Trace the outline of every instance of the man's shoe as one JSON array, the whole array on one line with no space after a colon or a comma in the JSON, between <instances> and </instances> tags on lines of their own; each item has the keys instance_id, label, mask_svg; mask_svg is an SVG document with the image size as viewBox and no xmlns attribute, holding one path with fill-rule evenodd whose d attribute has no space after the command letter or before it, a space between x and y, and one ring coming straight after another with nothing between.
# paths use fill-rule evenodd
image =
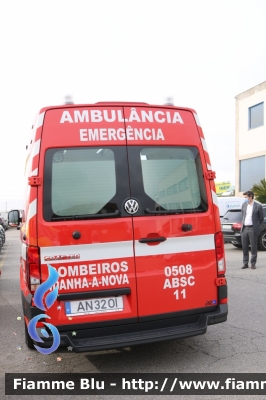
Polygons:
<instances>
[{"instance_id":1,"label":"man's shoe","mask_svg":"<svg viewBox=\"0 0 266 400\"><path fill-rule=\"evenodd\" d=\"M242 269L244 269L249 268L247 267L249 266L244 264L241 268Z\"/></svg>"},{"instance_id":2,"label":"man's shoe","mask_svg":"<svg viewBox=\"0 0 266 400\"><path fill-rule=\"evenodd\" d=\"M251 267L251 269L256 269L256 268L255 264L252 264Z\"/></svg>"}]
</instances>

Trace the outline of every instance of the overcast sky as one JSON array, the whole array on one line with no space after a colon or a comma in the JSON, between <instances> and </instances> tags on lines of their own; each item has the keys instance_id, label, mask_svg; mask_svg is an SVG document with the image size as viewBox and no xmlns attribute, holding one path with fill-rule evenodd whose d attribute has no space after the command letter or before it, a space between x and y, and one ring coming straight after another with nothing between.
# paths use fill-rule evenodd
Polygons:
<instances>
[{"instance_id":1,"label":"overcast sky","mask_svg":"<svg viewBox=\"0 0 266 400\"><path fill-rule=\"evenodd\" d=\"M194 108L198 113L205 136L213 168L217 174L217 181L229 180L234 184L235 168L235 96L244 91L266 80L266 0L260 0L140 0L129 1L111 0L44 0L14 0L0 3L0 47L1 51L0 78L0 102L1 184L0 201L23 198L23 178L26 152L25 148L33 120L38 110L44 106L61 104L65 94L73 93L75 103L94 103L100 101L141 101L153 104L162 104L166 96L172 95L176 105Z\"/></svg>"}]
</instances>

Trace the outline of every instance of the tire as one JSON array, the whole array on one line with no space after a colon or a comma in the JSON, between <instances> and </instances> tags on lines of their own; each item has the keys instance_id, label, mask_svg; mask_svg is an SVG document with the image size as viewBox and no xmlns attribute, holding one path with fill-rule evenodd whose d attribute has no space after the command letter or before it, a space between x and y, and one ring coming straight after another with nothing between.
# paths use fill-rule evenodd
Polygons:
<instances>
[{"instance_id":1,"label":"tire","mask_svg":"<svg viewBox=\"0 0 266 400\"><path fill-rule=\"evenodd\" d=\"M242 248L242 245L240 244L234 244L232 243L234 247L238 248Z\"/></svg>"},{"instance_id":2,"label":"tire","mask_svg":"<svg viewBox=\"0 0 266 400\"><path fill-rule=\"evenodd\" d=\"M34 344L34 343L28 332L27 326L25 322L24 321L25 333L25 342L28 348L32 350L33 349L35 349Z\"/></svg>"},{"instance_id":3,"label":"tire","mask_svg":"<svg viewBox=\"0 0 266 400\"><path fill-rule=\"evenodd\" d=\"M266 231L263 231L259 237L258 244L258 249L264 251L266 251Z\"/></svg>"}]
</instances>

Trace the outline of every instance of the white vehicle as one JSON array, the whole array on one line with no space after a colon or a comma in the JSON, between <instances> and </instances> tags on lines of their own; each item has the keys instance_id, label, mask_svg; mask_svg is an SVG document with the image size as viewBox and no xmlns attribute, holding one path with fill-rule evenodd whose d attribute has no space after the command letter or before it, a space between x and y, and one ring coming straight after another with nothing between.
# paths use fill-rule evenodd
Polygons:
<instances>
[{"instance_id":1,"label":"white vehicle","mask_svg":"<svg viewBox=\"0 0 266 400\"><path fill-rule=\"evenodd\" d=\"M245 200L245 198L243 197L217 197L219 210L220 210L220 217L224 216L225 213L230 209L241 209L242 207L242 205Z\"/></svg>"}]
</instances>

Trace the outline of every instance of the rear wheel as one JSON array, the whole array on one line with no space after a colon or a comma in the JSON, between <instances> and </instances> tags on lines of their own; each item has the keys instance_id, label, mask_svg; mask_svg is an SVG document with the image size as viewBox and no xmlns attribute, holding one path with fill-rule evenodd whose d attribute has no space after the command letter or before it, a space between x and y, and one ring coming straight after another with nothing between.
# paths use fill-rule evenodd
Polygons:
<instances>
[{"instance_id":1,"label":"rear wheel","mask_svg":"<svg viewBox=\"0 0 266 400\"><path fill-rule=\"evenodd\" d=\"M264 231L264 233L263 231L259 237L258 244L259 251L260 250L266 251L266 231Z\"/></svg>"},{"instance_id":2,"label":"rear wheel","mask_svg":"<svg viewBox=\"0 0 266 400\"><path fill-rule=\"evenodd\" d=\"M33 341L28 332L27 326L25 322L24 321L25 331L25 342L27 346L29 349L33 349L35 348L34 345Z\"/></svg>"}]
</instances>

